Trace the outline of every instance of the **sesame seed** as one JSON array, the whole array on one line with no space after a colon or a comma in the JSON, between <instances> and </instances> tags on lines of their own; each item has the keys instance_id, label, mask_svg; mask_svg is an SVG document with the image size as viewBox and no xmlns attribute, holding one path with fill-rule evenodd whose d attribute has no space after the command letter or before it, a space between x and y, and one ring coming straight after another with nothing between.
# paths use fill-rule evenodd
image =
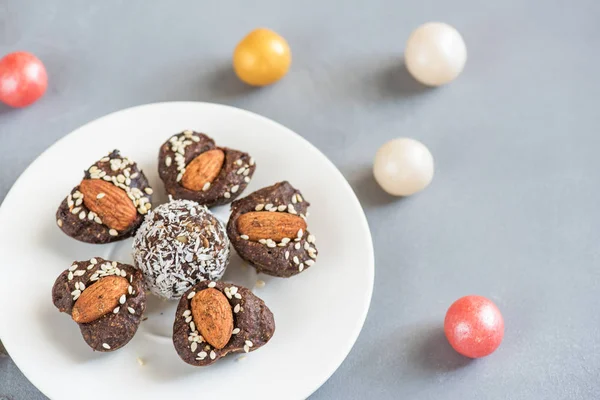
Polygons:
<instances>
[{"instance_id":1,"label":"sesame seed","mask_svg":"<svg viewBox=\"0 0 600 400\"><path fill-rule=\"evenodd\" d=\"M249 346L245 345L244 344L244 348L243 346L245 352L248 353L249 351Z\"/></svg>"},{"instance_id":2,"label":"sesame seed","mask_svg":"<svg viewBox=\"0 0 600 400\"><path fill-rule=\"evenodd\" d=\"M259 239L259 243L263 244L267 244L267 240L265 239Z\"/></svg>"},{"instance_id":3,"label":"sesame seed","mask_svg":"<svg viewBox=\"0 0 600 400\"><path fill-rule=\"evenodd\" d=\"M94 219L94 223L95 222L99 224L102 224L103 223L101 219L100 218L96 216Z\"/></svg>"},{"instance_id":4,"label":"sesame seed","mask_svg":"<svg viewBox=\"0 0 600 400\"><path fill-rule=\"evenodd\" d=\"M129 313L134 314L135 314L135 310L131 307L126 308L128 309Z\"/></svg>"},{"instance_id":5,"label":"sesame seed","mask_svg":"<svg viewBox=\"0 0 600 400\"><path fill-rule=\"evenodd\" d=\"M225 198L229 199L231 196L232 195L228 192L225 192L224 195Z\"/></svg>"},{"instance_id":6,"label":"sesame seed","mask_svg":"<svg viewBox=\"0 0 600 400\"><path fill-rule=\"evenodd\" d=\"M130 175L131 180L132 179L136 179L139 175L139 174L140 173L136 172Z\"/></svg>"},{"instance_id":7,"label":"sesame seed","mask_svg":"<svg viewBox=\"0 0 600 400\"><path fill-rule=\"evenodd\" d=\"M272 241L267 243L267 247L272 248L276 247L277 246L275 242Z\"/></svg>"},{"instance_id":8,"label":"sesame seed","mask_svg":"<svg viewBox=\"0 0 600 400\"><path fill-rule=\"evenodd\" d=\"M148 187L149 188L145 188L144 191L147 193L145 194L152 195L153 193L153 189Z\"/></svg>"},{"instance_id":9,"label":"sesame seed","mask_svg":"<svg viewBox=\"0 0 600 400\"><path fill-rule=\"evenodd\" d=\"M285 205L279 205L277 208L278 211L282 212L286 210L287 208L287 206Z\"/></svg>"},{"instance_id":10,"label":"sesame seed","mask_svg":"<svg viewBox=\"0 0 600 400\"><path fill-rule=\"evenodd\" d=\"M63 225L63 221L60 219L57 220L57 225L60 227L64 226Z\"/></svg>"},{"instance_id":11,"label":"sesame seed","mask_svg":"<svg viewBox=\"0 0 600 400\"><path fill-rule=\"evenodd\" d=\"M295 247L296 250L300 250L301 246L299 242L297 243L296 243L294 247Z\"/></svg>"},{"instance_id":12,"label":"sesame seed","mask_svg":"<svg viewBox=\"0 0 600 400\"><path fill-rule=\"evenodd\" d=\"M236 304L236 306L235 306L233 311L235 312L233 313L238 313L240 310L240 304Z\"/></svg>"},{"instance_id":13,"label":"sesame seed","mask_svg":"<svg viewBox=\"0 0 600 400\"><path fill-rule=\"evenodd\" d=\"M202 190L203 191L207 191L210 187L211 186L210 182L207 182L203 185Z\"/></svg>"},{"instance_id":14,"label":"sesame seed","mask_svg":"<svg viewBox=\"0 0 600 400\"><path fill-rule=\"evenodd\" d=\"M189 293L187 297L187 299L192 299L195 295L196 293L197 292L193 291Z\"/></svg>"},{"instance_id":15,"label":"sesame seed","mask_svg":"<svg viewBox=\"0 0 600 400\"><path fill-rule=\"evenodd\" d=\"M290 255L289 251L286 251L285 254L285 258L286 260L289 259L289 255Z\"/></svg>"},{"instance_id":16,"label":"sesame seed","mask_svg":"<svg viewBox=\"0 0 600 400\"><path fill-rule=\"evenodd\" d=\"M247 346L252 347L253 347L253 343L249 340L246 340L245 343Z\"/></svg>"},{"instance_id":17,"label":"sesame seed","mask_svg":"<svg viewBox=\"0 0 600 400\"><path fill-rule=\"evenodd\" d=\"M310 247L309 243L307 242L305 242L304 245L304 249L308 251Z\"/></svg>"},{"instance_id":18,"label":"sesame seed","mask_svg":"<svg viewBox=\"0 0 600 400\"><path fill-rule=\"evenodd\" d=\"M252 180L247 176L244 178L244 180L247 184L248 183Z\"/></svg>"},{"instance_id":19,"label":"sesame seed","mask_svg":"<svg viewBox=\"0 0 600 400\"><path fill-rule=\"evenodd\" d=\"M133 288L130 284L128 287L128 293L131 295L133 291Z\"/></svg>"},{"instance_id":20,"label":"sesame seed","mask_svg":"<svg viewBox=\"0 0 600 400\"><path fill-rule=\"evenodd\" d=\"M78 265L76 264L74 264L67 270L71 271L75 271L78 267Z\"/></svg>"},{"instance_id":21,"label":"sesame seed","mask_svg":"<svg viewBox=\"0 0 600 400\"><path fill-rule=\"evenodd\" d=\"M293 214L297 214L297 213L293 205L289 203L287 208L289 213Z\"/></svg>"},{"instance_id":22,"label":"sesame seed","mask_svg":"<svg viewBox=\"0 0 600 400\"><path fill-rule=\"evenodd\" d=\"M86 271L82 270L78 270L73 272L74 276L82 276L84 275Z\"/></svg>"},{"instance_id":23,"label":"sesame seed","mask_svg":"<svg viewBox=\"0 0 600 400\"><path fill-rule=\"evenodd\" d=\"M192 317L190 316L186 318L185 321L185 322L189 324L192 320Z\"/></svg>"},{"instance_id":24,"label":"sesame seed","mask_svg":"<svg viewBox=\"0 0 600 400\"><path fill-rule=\"evenodd\" d=\"M233 328L232 334L234 334L234 335L239 333L240 332L240 328L235 328L234 330Z\"/></svg>"},{"instance_id":25,"label":"sesame seed","mask_svg":"<svg viewBox=\"0 0 600 400\"><path fill-rule=\"evenodd\" d=\"M243 163L241 159L238 159L236 162L236 163L238 166L242 166Z\"/></svg>"},{"instance_id":26,"label":"sesame seed","mask_svg":"<svg viewBox=\"0 0 600 400\"><path fill-rule=\"evenodd\" d=\"M80 198L76 200L75 205L76 206L81 206L83 202L83 200L84 199Z\"/></svg>"},{"instance_id":27,"label":"sesame seed","mask_svg":"<svg viewBox=\"0 0 600 400\"><path fill-rule=\"evenodd\" d=\"M293 204L296 204L297 202L296 194L295 193L292 197L292 199L291 199Z\"/></svg>"},{"instance_id":28,"label":"sesame seed","mask_svg":"<svg viewBox=\"0 0 600 400\"><path fill-rule=\"evenodd\" d=\"M165 160L165 163L166 167L170 167L172 163L172 158L169 156L167 156Z\"/></svg>"},{"instance_id":29,"label":"sesame seed","mask_svg":"<svg viewBox=\"0 0 600 400\"><path fill-rule=\"evenodd\" d=\"M250 166L252 166L256 163L255 162L254 158L250 158L249 163Z\"/></svg>"},{"instance_id":30,"label":"sesame seed","mask_svg":"<svg viewBox=\"0 0 600 400\"><path fill-rule=\"evenodd\" d=\"M298 202L302 202L303 200L303 199L299 193L296 194L297 200Z\"/></svg>"},{"instance_id":31,"label":"sesame seed","mask_svg":"<svg viewBox=\"0 0 600 400\"><path fill-rule=\"evenodd\" d=\"M182 178L185 171L183 171L179 173L176 179L177 182L181 181Z\"/></svg>"},{"instance_id":32,"label":"sesame seed","mask_svg":"<svg viewBox=\"0 0 600 400\"><path fill-rule=\"evenodd\" d=\"M203 360L208 354L204 351L203 351L199 353L198 354L198 358L196 359L200 360Z\"/></svg>"},{"instance_id":33,"label":"sesame seed","mask_svg":"<svg viewBox=\"0 0 600 400\"><path fill-rule=\"evenodd\" d=\"M112 179L112 177L111 177L107 175L102 178L106 181L111 181Z\"/></svg>"},{"instance_id":34,"label":"sesame seed","mask_svg":"<svg viewBox=\"0 0 600 400\"><path fill-rule=\"evenodd\" d=\"M196 331L196 327L194 322L192 321L189 323L191 331Z\"/></svg>"},{"instance_id":35,"label":"sesame seed","mask_svg":"<svg viewBox=\"0 0 600 400\"><path fill-rule=\"evenodd\" d=\"M268 211L272 212L276 212L277 211L277 207L273 206L273 207L268 210Z\"/></svg>"},{"instance_id":36,"label":"sesame seed","mask_svg":"<svg viewBox=\"0 0 600 400\"><path fill-rule=\"evenodd\" d=\"M241 167L237 172L237 175L239 175L243 173L246 169L245 167Z\"/></svg>"},{"instance_id":37,"label":"sesame seed","mask_svg":"<svg viewBox=\"0 0 600 400\"><path fill-rule=\"evenodd\" d=\"M299 272L302 272L304 268L304 264L302 263L300 263L299 266Z\"/></svg>"},{"instance_id":38,"label":"sesame seed","mask_svg":"<svg viewBox=\"0 0 600 400\"><path fill-rule=\"evenodd\" d=\"M315 262L314 260L306 260L304 263L308 266L312 266Z\"/></svg>"},{"instance_id":39,"label":"sesame seed","mask_svg":"<svg viewBox=\"0 0 600 400\"><path fill-rule=\"evenodd\" d=\"M110 229L109 231L109 235L112 236L118 236L118 232L114 229Z\"/></svg>"},{"instance_id":40,"label":"sesame seed","mask_svg":"<svg viewBox=\"0 0 600 400\"><path fill-rule=\"evenodd\" d=\"M242 299L242 297L240 293L237 293L233 296L238 299Z\"/></svg>"},{"instance_id":41,"label":"sesame seed","mask_svg":"<svg viewBox=\"0 0 600 400\"><path fill-rule=\"evenodd\" d=\"M303 234L303 230L301 229L299 229L297 235L298 238L302 238Z\"/></svg>"},{"instance_id":42,"label":"sesame seed","mask_svg":"<svg viewBox=\"0 0 600 400\"><path fill-rule=\"evenodd\" d=\"M137 362L140 366L144 366L145 363L143 359L139 357L137 358Z\"/></svg>"},{"instance_id":43,"label":"sesame seed","mask_svg":"<svg viewBox=\"0 0 600 400\"><path fill-rule=\"evenodd\" d=\"M297 256L295 256L293 257L293 261L295 264L299 264L299 260Z\"/></svg>"},{"instance_id":44,"label":"sesame seed","mask_svg":"<svg viewBox=\"0 0 600 400\"><path fill-rule=\"evenodd\" d=\"M266 285L265 281L259 279L259 280L256 281L255 286L255 287L260 288L264 287Z\"/></svg>"},{"instance_id":45,"label":"sesame seed","mask_svg":"<svg viewBox=\"0 0 600 400\"><path fill-rule=\"evenodd\" d=\"M265 205L263 204L258 204L257 206L256 204L255 211L262 211L264 209Z\"/></svg>"},{"instance_id":46,"label":"sesame seed","mask_svg":"<svg viewBox=\"0 0 600 400\"><path fill-rule=\"evenodd\" d=\"M126 295L124 294L119 298L119 302L120 304L124 304L126 301Z\"/></svg>"},{"instance_id":47,"label":"sesame seed","mask_svg":"<svg viewBox=\"0 0 600 400\"><path fill-rule=\"evenodd\" d=\"M264 209L268 211L269 210L273 207L273 204L269 203L270 204L265 205Z\"/></svg>"},{"instance_id":48,"label":"sesame seed","mask_svg":"<svg viewBox=\"0 0 600 400\"><path fill-rule=\"evenodd\" d=\"M86 288L84 283L83 282L79 282L79 289L82 291L86 290L84 289Z\"/></svg>"},{"instance_id":49,"label":"sesame seed","mask_svg":"<svg viewBox=\"0 0 600 400\"><path fill-rule=\"evenodd\" d=\"M236 193L239 189L239 185L236 185L234 186L230 189L232 193Z\"/></svg>"},{"instance_id":50,"label":"sesame seed","mask_svg":"<svg viewBox=\"0 0 600 400\"><path fill-rule=\"evenodd\" d=\"M216 358L216 354L213 350L212 352L211 350L210 355L211 360L214 360Z\"/></svg>"},{"instance_id":51,"label":"sesame seed","mask_svg":"<svg viewBox=\"0 0 600 400\"><path fill-rule=\"evenodd\" d=\"M192 342L190 348L192 352L196 352L198 344L196 343L198 342Z\"/></svg>"},{"instance_id":52,"label":"sesame seed","mask_svg":"<svg viewBox=\"0 0 600 400\"><path fill-rule=\"evenodd\" d=\"M131 182L131 178L127 177L125 181L125 185L130 186L132 181Z\"/></svg>"},{"instance_id":53,"label":"sesame seed","mask_svg":"<svg viewBox=\"0 0 600 400\"><path fill-rule=\"evenodd\" d=\"M311 258L316 259L316 254L314 252L310 252L309 255Z\"/></svg>"},{"instance_id":54,"label":"sesame seed","mask_svg":"<svg viewBox=\"0 0 600 400\"><path fill-rule=\"evenodd\" d=\"M244 240L249 240L249 236L247 235L240 235L240 238Z\"/></svg>"},{"instance_id":55,"label":"sesame seed","mask_svg":"<svg viewBox=\"0 0 600 400\"><path fill-rule=\"evenodd\" d=\"M307 241L309 243L315 243L316 241L316 239L314 235L310 234L309 236L308 234Z\"/></svg>"},{"instance_id":56,"label":"sesame seed","mask_svg":"<svg viewBox=\"0 0 600 400\"><path fill-rule=\"evenodd\" d=\"M114 314L117 314L119 312L120 308L118 305L113 311Z\"/></svg>"},{"instance_id":57,"label":"sesame seed","mask_svg":"<svg viewBox=\"0 0 600 400\"><path fill-rule=\"evenodd\" d=\"M281 243L285 244L289 243L291 239L289 238L282 238Z\"/></svg>"},{"instance_id":58,"label":"sesame seed","mask_svg":"<svg viewBox=\"0 0 600 400\"><path fill-rule=\"evenodd\" d=\"M74 273L70 272L68 274L68 279L70 282L73 278L73 274Z\"/></svg>"},{"instance_id":59,"label":"sesame seed","mask_svg":"<svg viewBox=\"0 0 600 400\"><path fill-rule=\"evenodd\" d=\"M81 208L80 207L76 207L71 210L72 214L78 214L81 210Z\"/></svg>"},{"instance_id":60,"label":"sesame seed","mask_svg":"<svg viewBox=\"0 0 600 400\"><path fill-rule=\"evenodd\" d=\"M107 343L103 343L102 346L105 350L106 349L110 350L111 348Z\"/></svg>"},{"instance_id":61,"label":"sesame seed","mask_svg":"<svg viewBox=\"0 0 600 400\"><path fill-rule=\"evenodd\" d=\"M238 292L238 288L234 286L233 286L229 288L230 293L233 295L234 295Z\"/></svg>"},{"instance_id":62,"label":"sesame seed","mask_svg":"<svg viewBox=\"0 0 600 400\"><path fill-rule=\"evenodd\" d=\"M101 159L100 162L108 162L110 161L110 157L105 157Z\"/></svg>"},{"instance_id":63,"label":"sesame seed","mask_svg":"<svg viewBox=\"0 0 600 400\"><path fill-rule=\"evenodd\" d=\"M96 263L97 265L97 259L95 258L91 258L89 261L90 263L95 265Z\"/></svg>"},{"instance_id":64,"label":"sesame seed","mask_svg":"<svg viewBox=\"0 0 600 400\"><path fill-rule=\"evenodd\" d=\"M86 218L87 214L85 211L81 211L79 215L79 219L82 220Z\"/></svg>"},{"instance_id":65,"label":"sesame seed","mask_svg":"<svg viewBox=\"0 0 600 400\"><path fill-rule=\"evenodd\" d=\"M209 288L214 288L216 286L216 282L210 282L208 285Z\"/></svg>"},{"instance_id":66,"label":"sesame seed","mask_svg":"<svg viewBox=\"0 0 600 400\"><path fill-rule=\"evenodd\" d=\"M183 314L184 317L187 317L191 315L191 311L188 309L189 310L185 310Z\"/></svg>"}]
</instances>

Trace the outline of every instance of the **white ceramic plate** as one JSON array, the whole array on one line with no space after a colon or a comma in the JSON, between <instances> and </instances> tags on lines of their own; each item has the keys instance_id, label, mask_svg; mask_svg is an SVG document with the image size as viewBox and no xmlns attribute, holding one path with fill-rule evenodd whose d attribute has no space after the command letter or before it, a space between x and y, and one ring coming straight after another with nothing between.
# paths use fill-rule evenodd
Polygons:
<instances>
[{"instance_id":1,"label":"white ceramic plate","mask_svg":"<svg viewBox=\"0 0 600 400\"><path fill-rule=\"evenodd\" d=\"M52 399L188 399L192 398L215 399L255 398L268 399L304 399L326 381L339 366L351 349L365 320L372 293L374 270L372 242L365 216L356 197L342 175L324 155L297 134L274 122L249 112L225 106L205 103L163 103L136 107L111 114L81 127L51 147L26 170L6 198L0 210L0 252L2 259L0 286L0 336L15 362L33 384ZM169 136L186 128L208 133L218 144L247 151L256 159L257 167L253 180L242 196L281 180L289 180L311 203L308 229L316 235L319 254L317 263L307 271L289 279L259 276L267 285L253 290L274 312L276 329L273 339L264 347L245 356L232 355L209 367L192 367L180 360L170 340L176 302L167 302L149 295L147 319L127 346L113 353L95 353L84 343L77 326L68 315L57 311L51 302L51 288L57 276L75 260L85 260L95 256L131 263L131 240L109 245L91 245L78 242L64 235L56 225L55 212L60 202L80 180L84 169L115 148L136 161L144 170L156 192L155 205L166 200L157 172L158 148ZM252 288L258 278L254 270L234 256L224 279ZM220 219L227 221L229 206L213 209Z\"/></svg>"}]
</instances>

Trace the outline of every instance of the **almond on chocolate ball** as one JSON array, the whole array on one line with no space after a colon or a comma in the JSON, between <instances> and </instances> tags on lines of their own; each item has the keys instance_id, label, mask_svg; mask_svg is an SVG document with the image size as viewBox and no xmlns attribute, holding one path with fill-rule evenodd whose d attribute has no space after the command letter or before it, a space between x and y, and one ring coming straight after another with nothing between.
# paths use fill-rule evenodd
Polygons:
<instances>
[{"instance_id":1,"label":"almond on chocolate ball","mask_svg":"<svg viewBox=\"0 0 600 400\"><path fill-rule=\"evenodd\" d=\"M246 153L229 148L216 146L215 141L205 134L187 130L173 136L161 146L159 154L159 176L163 180L167 193L175 199L193 200L200 204L209 207L230 203L241 194L250 181L256 167L254 160Z\"/></svg>"},{"instance_id":2,"label":"almond on chocolate ball","mask_svg":"<svg viewBox=\"0 0 600 400\"><path fill-rule=\"evenodd\" d=\"M247 288L229 283L210 281L203 281L188 290L182 297L177 308L173 330L173 340L175 348L182 360L189 364L196 366L206 366L211 364L230 353L246 353L254 351L263 346L272 338L275 330L275 321L272 313L262 300L255 295Z\"/></svg>"},{"instance_id":3,"label":"almond on chocolate ball","mask_svg":"<svg viewBox=\"0 0 600 400\"><path fill-rule=\"evenodd\" d=\"M227 232L231 242L240 257L255 267L258 272L262 272L272 276L289 277L300 273L315 264L318 252L315 245L316 239L307 229L307 217L309 204L299 191L286 181L261 189L232 203L232 212L227 227Z\"/></svg>"},{"instance_id":4,"label":"almond on chocolate ball","mask_svg":"<svg viewBox=\"0 0 600 400\"><path fill-rule=\"evenodd\" d=\"M104 352L117 350L129 342L136 332L142 319L146 304L146 296L143 284L142 273L130 265L114 262L97 257L86 261L75 262L56 279L52 291L53 304L62 312L68 313L79 326L84 339L89 346L96 351Z\"/></svg>"},{"instance_id":5,"label":"almond on chocolate ball","mask_svg":"<svg viewBox=\"0 0 600 400\"><path fill-rule=\"evenodd\" d=\"M67 235L83 242L98 244L114 242L131 237L142 223L144 216L152 208L152 196L153 192L143 172L138 168L137 164L115 150L107 156L94 163L89 169L85 171L83 180L69 194L60 205L56 215L58 227Z\"/></svg>"}]
</instances>

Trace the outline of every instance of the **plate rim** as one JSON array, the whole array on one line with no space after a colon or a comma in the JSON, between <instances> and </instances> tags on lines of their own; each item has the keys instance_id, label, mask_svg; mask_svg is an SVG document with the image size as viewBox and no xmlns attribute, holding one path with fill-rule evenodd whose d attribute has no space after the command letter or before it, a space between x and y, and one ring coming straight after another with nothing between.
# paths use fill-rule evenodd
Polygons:
<instances>
[{"instance_id":1,"label":"plate rim","mask_svg":"<svg viewBox=\"0 0 600 400\"><path fill-rule=\"evenodd\" d=\"M74 135L78 134L88 126L117 115L136 111L140 109L169 106L204 106L228 109L232 112L237 112L271 125L280 130L284 130L300 139L306 145L314 151L320 154L333 169L353 195L352 200L360 211L357 222L364 228L368 238L367 257L369 261L367 288L365 295L365 307L357 321L360 322L349 336L350 339L342 357L334 363L336 367L331 370L319 384L300 397L304 399L309 397L325 384L339 368L349 355L363 329L371 305L374 286L375 262L373 240L365 212L356 194L347 180L338 168L325 154L309 141L295 131L272 119L248 110L226 104L197 101L167 101L142 104L114 111L89 121L69 132L51 144L30 163L11 186L0 206L0 222L5 217L7 200L15 196L16 189L20 186L38 163L56 146ZM47 397L50 398L45 383L40 384L32 380L29 365L25 365L10 355L11 341L3 339L3 333L8 332L7 324L0 324L0 337L11 359L31 384ZM4 307L5 302L0 302L0 312ZM0 249L5 247L0 243Z\"/></svg>"}]
</instances>

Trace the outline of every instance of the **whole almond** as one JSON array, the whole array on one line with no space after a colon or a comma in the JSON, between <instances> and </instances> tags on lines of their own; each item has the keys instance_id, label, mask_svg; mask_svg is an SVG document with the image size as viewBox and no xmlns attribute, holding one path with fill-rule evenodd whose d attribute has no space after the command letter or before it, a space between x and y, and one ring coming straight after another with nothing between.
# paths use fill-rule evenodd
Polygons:
<instances>
[{"instance_id":1,"label":"whole almond","mask_svg":"<svg viewBox=\"0 0 600 400\"><path fill-rule=\"evenodd\" d=\"M95 321L104 315L110 312L119 305L119 300L122 295L127 293L129 283L126 278L113 276L108 276L100 279L95 283L85 289L74 304L71 314L74 321L78 323L87 323Z\"/></svg>"},{"instance_id":2,"label":"whole almond","mask_svg":"<svg viewBox=\"0 0 600 400\"><path fill-rule=\"evenodd\" d=\"M261 239L271 239L276 242L280 242L284 238L293 238L297 237L298 231L301 230L305 231L307 226L305 220L298 216L287 213L277 212L263 212L250 212L242 214L237 221L238 232L242 235L246 235L250 241L257 241Z\"/></svg>"},{"instance_id":3,"label":"whole almond","mask_svg":"<svg viewBox=\"0 0 600 400\"><path fill-rule=\"evenodd\" d=\"M137 217L137 211L132 201L128 196L126 192L113 184L103 180L95 179L82 180L79 189L84 196L83 201L85 206L91 211L97 214L105 225L118 231L124 231L132 225ZM104 196L97 196L102 193Z\"/></svg>"},{"instance_id":4,"label":"whole almond","mask_svg":"<svg viewBox=\"0 0 600 400\"><path fill-rule=\"evenodd\" d=\"M218 349L222 349L229 341L231 337L233 328L233 315L231 307L225 295L218 290L213 288L208 288L197 293L191 300L191 309L194 322L201 335L209 344Z\"/></svg>"},{"instance_id":5,"label":"whole almond","mask_svg":"<svg viewBox=\"0 0 600 400\"><path fill-rule=\"evenodd\" d=\"M197 191L203 190L206 183L212 183L219 173L223 165L225 156L224 152L219 149L214 149L205 152L193 159L187 166L181 182L184 187L190 190Z\"/></svg>"}]
</instances>

